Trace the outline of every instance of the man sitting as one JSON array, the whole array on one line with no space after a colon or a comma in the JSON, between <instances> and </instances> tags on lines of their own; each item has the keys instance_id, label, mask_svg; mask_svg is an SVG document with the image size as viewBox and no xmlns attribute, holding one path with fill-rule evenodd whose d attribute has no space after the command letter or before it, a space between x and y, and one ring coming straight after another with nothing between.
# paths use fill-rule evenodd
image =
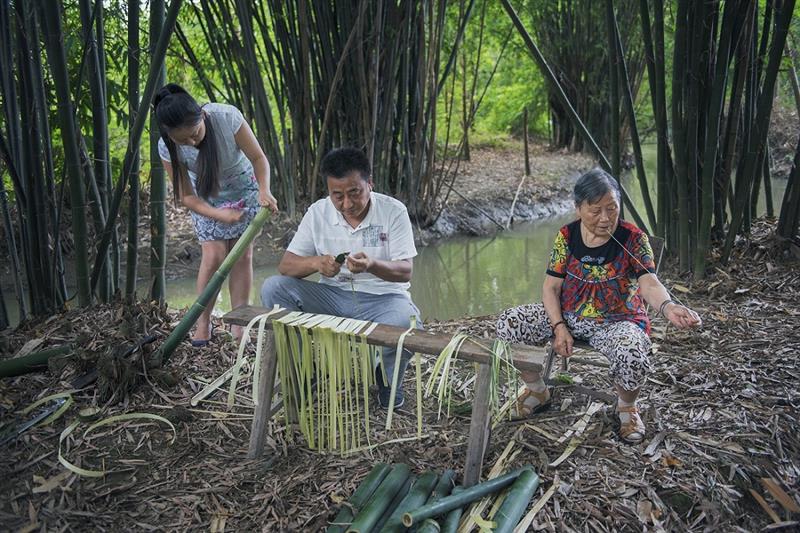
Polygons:
<instances>
[{"instance_id":1,"label":"man sitting","mask_svg":"<svg viewBox=\"0 0 800 533\"><path fill-rule=\"evenodd\" d=\"M408 291L413 270L413 257L417 255L410 220L405 206L396 199L374 192L369 161L363 152L354 148L341 148L330 151L321 162L321 173L327 183L329 196L312 204L305 214L278 267L280 275L266 279L261 290L262 304L266 307L277 305L287 309L359 319L405 328L410 326L411 315L417 317L417 328L422 326L418 309L412 301ZM380 404L384 409L389 406L391 380L396 364L400 365L395 407L403 405L402 378L411 354L405 350L398 364L394 348L383 348L383 360L388 383L384 379L379 366L376 372ZM318 272L321 276L319 283L301 279Z\"/></svg>"}]
</instances>

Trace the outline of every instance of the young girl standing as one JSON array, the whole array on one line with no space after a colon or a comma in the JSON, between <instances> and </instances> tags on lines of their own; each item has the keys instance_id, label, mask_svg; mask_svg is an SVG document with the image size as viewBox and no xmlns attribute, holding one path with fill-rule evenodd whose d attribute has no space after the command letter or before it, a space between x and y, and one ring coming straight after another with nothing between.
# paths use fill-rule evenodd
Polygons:
<instances>
[{"instance_id":1,"label":"young girl standing","mask_svg":"<svg viewBox=\"0 0 800 533\"><path fill-rule=\"evenodd\" d=\"M199 295L260 208L266 207L277 213L277 202L270 192L270 165L250 127L237 108L226 104L212 103L201 106L181 87L175 84L167 84L159 90L154 98L155 115L160 129L159 152L163 165L171 179L175 200L190 210L196 233L201 244L202 254L196 286ZM253 279L252 244L231 269L229 283L232 308L247 304ZM194 347L206 346L211 338L210 314L213 306L209 306L198 319L191 341ZM234 327L233 334L238 338L242 329Z\"/></svg>"}]
</instances>

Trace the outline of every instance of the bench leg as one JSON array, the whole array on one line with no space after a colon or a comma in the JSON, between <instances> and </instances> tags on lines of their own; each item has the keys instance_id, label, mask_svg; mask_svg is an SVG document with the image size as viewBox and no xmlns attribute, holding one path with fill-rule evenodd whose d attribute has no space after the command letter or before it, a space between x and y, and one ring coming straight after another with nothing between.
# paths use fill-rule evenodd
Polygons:
<instances>
[{"instance_id":1,"label":"bench leg","mask_svg":"<svg viewBox=\"0 0 800 533\"><path fill-rule=\"evenodd\" d=\"M489 395L491 383L491 365L480 363L475 384L475 395L473 403L466 461L464 472L463 486L469 487L479 482L482 469L484 454L488 444L490 415L489 404Z\"/></svg>"},{"instance_id":2,"label":"bench leg","mask_svg":"<svg viewBox=\"0 0 800 533\"><path fill-rule=\"evenodd\" d=\"M273 331L264 331L264 351L260 366L259 377L259 388L257 392L258 404L255 409L252 425L247 457L252 459L260 457L263 451L266 433L271 415L271 406L276 376L277 356Z\"/></svg>"}]
</instances>

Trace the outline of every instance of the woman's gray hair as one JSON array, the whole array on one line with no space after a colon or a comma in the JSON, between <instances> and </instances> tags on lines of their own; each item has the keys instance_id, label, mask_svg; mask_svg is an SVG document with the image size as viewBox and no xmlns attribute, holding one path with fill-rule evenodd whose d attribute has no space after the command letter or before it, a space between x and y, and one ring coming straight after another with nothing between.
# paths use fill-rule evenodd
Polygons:
<instances>
[{"instance_id":1,"label":"woman's gray hair","mask_svg":"<svg viewBox=\"0 0 800 533\"><path fill-rule=\"evenodd\" d=\"M612 176L602 169L595 168L582 175L577 181L574 187L573 196L576 207L580 207L585 202L594 203L598 201L609 192L613 192L616 197L618 202L621 200L618 183Z\"/></svg>"}]
</instances>

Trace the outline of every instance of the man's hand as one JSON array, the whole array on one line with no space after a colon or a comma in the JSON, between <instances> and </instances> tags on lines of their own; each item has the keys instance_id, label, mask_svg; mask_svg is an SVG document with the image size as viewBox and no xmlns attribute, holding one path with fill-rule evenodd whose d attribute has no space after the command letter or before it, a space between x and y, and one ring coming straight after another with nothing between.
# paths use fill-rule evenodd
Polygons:
<instances>
[{"instance_id":1,"label":"man's hand","mask_svg":"<svg viewBox=\"0 0 800 533\"><path fill-rule=\"evenodd\" d=\"M358 253L351 254L346 257L346 263L349 271L354 274L357 274L365 272L372 266L373 260L367 256L364 252L356 252Z\"/></svg>"},{"instance_id":2,"label":"man's hand","mask_svg":"<svg viewBox=\"0 0 800 533\"><path fill-rule=\"evenodd\" d=\"M670 303L665 306L664 315L672 324L681 329L697 327L702 326L702 320L696 312L682 305Z\"/></svg>"},{"instance_id":3,"label":"man's hand","mask_svg":"<svg viewBox=\"0 0 800 533\"><path fill-rule=\"evenodd\" d=\"M341 265L335 261L334 255L324 255L322 256L317 256L316 269L320 274L326 277L334 277L341 271Z\"/></svg>"},{"instance_id":4,"label":"man's hand","mask_svg":"<svg viewBox=\"0 0 800 533\"><path fill-rule=\"evenodd\" d=\"M217 210L217 215L216 219L223 223L228 224L234 224L238 222L242 219L245 214L244 210L238 209L224 208Z\"/></svg>"},{"instance_id":5,"label":"man's hand","mask_svg":"<svg viewBox=\"0 0 800 533\"><path fill-rule=\"evenodd\" d=\"M573 347L574 341L570 331L563 322L555 328L554 332L553 347L557 353L563 357L570 357L573 352Z\"/></svg>"}]
</instances>

